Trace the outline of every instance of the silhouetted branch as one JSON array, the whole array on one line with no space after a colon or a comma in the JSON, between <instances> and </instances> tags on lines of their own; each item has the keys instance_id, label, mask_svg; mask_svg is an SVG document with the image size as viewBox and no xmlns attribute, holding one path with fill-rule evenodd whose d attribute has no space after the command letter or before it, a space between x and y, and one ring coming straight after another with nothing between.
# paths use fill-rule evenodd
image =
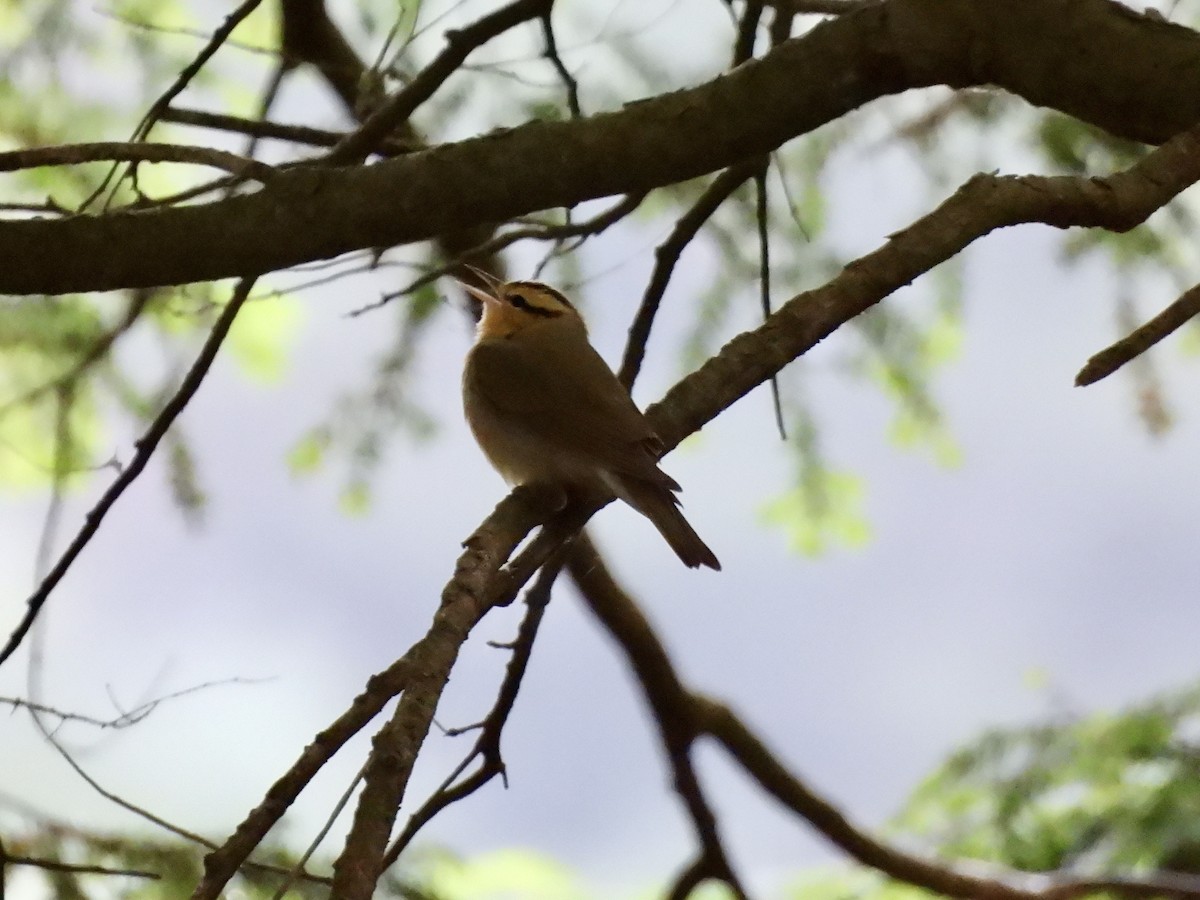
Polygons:
<instances>
[{"instance_id":1,"label":"silhouetted branch","mask_svg":"<svg viewBox=\"0 0 1200 900\"><path fill-rule=\"evenodd\" d=\"M133 137L135 141L143 140L164 111L176 97L184 91L194 77L207 62L221 47L240 23L246 19L260 4L263 0L246 0L229 13L197 56L183 69L169 88L157 98L136 128Z\"/></svg>"},{"instance_id":2,"label":"silhouetted branch","mask_svg":"<svg viewBox=\"0 0 1200 900\"><path fill-rule=\"evenodd\" d=\"M40 147L0 152L0 173L40 167L73 165L99 161L168 162L203 165L224 170L241 177L251 177L264 183L276 175L276 170L265 163L225 151L199 146L152 143L94 142L87 143Z\"/></svg>"},{"instance_id":3,"label":"silhouetted branch","mask_svg":"<svg viewBox=\"0 0 1200 900\"><path fill-rule=\"evenodd\" d=\"M458 70L471 52L509 29L532 19L549 15L554 0L516 0L462 29L446 33L447 45L440 54L403 88L387 100L365 120L359 129L338 144L326 157L325 162L332 165L342 165L360 161L373 152L376 146L409 118L418 107L432 96L448 77Z\"/></svg>"},{"instance_id":4,"label":"silhouetted branch","mask_svg":"<svg viewBox=\"0 0 1200 900\"><path fill-rule=\"evenodd\" d=\"M234 116L171 106L161 114L161 120L186 125L241 134L260 139L270 139L313 146L330 148L347 137L347 133L305 126L250 119ZM411 152L418 147L411 142L399 141L393 138L385 140L378 145L375 152L388 156Z\"/></svg>"},{"instance_id":5,"label":"silhouetted branch","mask_svg":"<svg viewBox=\"0 0 1200 900\"><path fill-rule=\"evenodd\" d=\"M229 301L214 324L197 357L175 393L135 444L134 456L87 514L84 524L59 559L27 601L25 613L0 653L0 666L10 657L21 643L51 593L65 575L78 556L96 534L105 516L128 487L138 478L165 434L198 390L255 281L255 277L246 277L237 284Z\"/></svg>"},{"instance_id":6,"label":"silhouetted branch","mask_svg":"<svg viewBox=\"0 0 1200 900\"><path fill-rule=\"evenodd\" d=\"M128 868L112 868L98 865L72 864L49 859L5 854L0 858L0 862L12 866L19 865L41 869L45 871L78 874L95 874L113 876L122 876L153 880L159 880L162 876L157 873L145 870Z\"/></svg>"},{"instance_id":7,"label":"silhouetted branch","mask_svg":"<svg viewBox=\"0 0 1200 900\"><path fill-rule=\"evenodd\" d=\"M607 209L584 221L567 223L526 226L510 229L462 251L449 261L426 272L400 289L384 295L380 300L355 310L350 314L356 316L387 304L445 276L459 272L465 264L485 256L494 256L510 246L522 240L554 241L574 237L587 237L597 235L634 212L644 199L645 193L624 197Z\"/></svg>"},{"instance_id":8,"label":"silhouetted branch","mask_svg":"<svg viewBox=\"0 0 1200 900\"><path fill-rule=\"evenodd\" d=\"M504 778L507 787L506 771L501 750L501 738L521 686L544 613L550 599L550 592L562 565L561 559L544 565L537 579L526 593L526 611L511 647L512 652L496 699L491 710L480 725L480 733L469 753L431 796L410 817L402 832L388 849L383 859L382 868L386 869L393 865L422 827L448 806L473 793L498 775ZM479 766L460 782L459 778L470 764L478 758Z\"/></svg>"},{"instance_id":9,"label":"silhouetted branch","mask_svg":"<svg viewBox=\"0 0 1200 900\"><path fill-rule=\"evenodd\" d=\"M568 109L573 119L581 118L582 114L579 99L577 82L563 62L558 51L550 12L548 8L540 18L545 47L544 53L555 69L566 88Z\"/></svg>"},{"instance_id":10,"label":"silhouetted branch","mask_svg":"<svg viewBox=\"0 0 1200 900\"><path fill-rule=\"evenodd\" d=\"M1122 339L1093 355L1080 370L1075 379L1075 386L1086 386L1103 379L1146 351L1184 325L1200 313L1200 284L1185 292L1173 303L1153 318Z\"/></svg>"},{"instance_id":11,"label":"silhouetted branch","mask_svg":"<svg viewBox=\"0 0 1200 900\"><path fill-rule=\"evenodd\" d=\"M678 221L667 238L655 251L655 266L630 329L618 377L627 388L631 389L640 371L650 333L662 299L681 255L705 223L739 186L754 175L762 163L759 159L743 161L721 173Z\"/></svg>"},{"instance_id":12,"label":"silhouetted branch","mask_svg":"<svg viewBox=\"0 0 1200 900\"><path fill-rule=\"evenodd\" d=\"M169 693L140 704L131 710L120 712L117 716L107 719L64 711L48 705L20 698L0 696L0 704L6 705L14 709L26 709L39 715L49 716L56 719L61 723L76 723L89 725L103 730L112 729L123 729L139 723L152 713L162 704L210 688L228 684L240 684L255 683L252 679L232 678L207 682Z\"/></svg>"},{"instance_id":13,"label":"silhouetted branch","mask_svg":"<svg viewBox=\"0 0 1200 900\"><path fill-rule=\"evenodd\" d=\"M692 889L705 880L712 879L726 883L736 898L745 898L745 892L731 866L721 841L716 820L691 761L691 750L700 733L698 720L689 710L689 696L660 641L636 604L614 579L590 541L581 536L568 563L570 573L589 608L622 649L639 681L652 712L672 771L675 790L683 802L696 833L699 846L698 856L680 875L670 893L670 898L685 898Z\"/></svg>"}]
</instances>

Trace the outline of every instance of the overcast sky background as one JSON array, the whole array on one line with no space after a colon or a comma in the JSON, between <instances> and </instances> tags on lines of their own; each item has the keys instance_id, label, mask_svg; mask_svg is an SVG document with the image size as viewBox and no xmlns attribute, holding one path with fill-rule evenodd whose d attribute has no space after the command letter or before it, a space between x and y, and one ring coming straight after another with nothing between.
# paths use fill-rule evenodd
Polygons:
<instances>
[{"instance_id":1,"label":"overcast sky background","mask_svg":"<svg viewBox=\"0 0 1200 900\"><path fill-rule=\"evenodd\" d=\"M1116 336L1110 279L1099 265L1065 275L1056 267L1058 232L1032 226L988 237L967 259L963 354L937 377L934 391L964 458L953 470L887 442L890 405L873 387L844 377L847 344L830 339L802 362L828 457L866 479L871 543L808 560L789 551L782 531L761 525L761 508L788 488L792 464L775 436L767 393L757 390L667 459L665 468L683 484L688 517L723 561L723 573L685 571L647 523L623 508L605 509L593 529L621 579L644 606L689 682L734 706L794 770L861 823L879 826L945 753L986 726L1113 708L1197 677L1196 455L1200 413L1193 400L1197 369L1172 338L1153 354L1177 423L1164 438L1150 438L1136 418L1133 383L1121 375L1084 390L1071 387L1079 365ZM76 726L61 733L81 764L107 788L188 828L219 837L231 830L320 728L425 631L463 540L505 493L460 420L457 379L471 333L464 315L440 314L423 350L418 398L440 423L432 441L399 440L376 483L371 514L355 518L337 512L337 469L297 482L284 463L289 448L346 390L362 384L387 338L391 312L349 319L344 314L376 296L379 282L362 281L303 294L304 321L286 377L275 385L254 384L223 358L182 419L210 498L202 530L189 529L172 505L156 461L119 504L53 599L45 620L45 701L102 717L167 692L231 676L264 682L215 687L165 704L133 730L101 734ZM565 586L557 589L504 744L511 789L495 784L438 817L424 837L467 856L506 847L531 847L569 865L605 898L657 885L687 861L692 845L637 690L614 649ZM812 832L779 812L709 748L699 755L730 847L752 886L776 886L811 863L832 858ZM0 791L51 815L96 828L139 829L139 821L95 795L40 739L23 715L0 720ZM844 159L827 179L834 241L849 254L870 250L929 203L914 204L901 152ZM662 230L623 227L587 248L587 302L595 345L614 363ZM520 607L490 615L470 640L437 717L444 726L471 724L490 707L506 655L485 642L512 639ZM24 607L46 498L29 493L3 498L0 626L7 631ZM637 399L644 406L678 378L678 326L720 259L697 247L672 286ZM370 731L342 751L297 804L286 836L306 844L362 763ZM408 795L417 803L456 765L471 738L430 737ZM26 694L24 656L0 669L0 695ZM102 482L71 498L63 538L74 531ZM1137 298L1145 315L1175 299L1166 291ZM309 97L291 94L279 118L298 120ZM886 301L901 306L918 302L921 284ZM516 255L512 272L526 276L533 257ZM780 298L811 285L776 285ZM749 294L742 327L757 315Z\"/></svg>"}]
</instances>

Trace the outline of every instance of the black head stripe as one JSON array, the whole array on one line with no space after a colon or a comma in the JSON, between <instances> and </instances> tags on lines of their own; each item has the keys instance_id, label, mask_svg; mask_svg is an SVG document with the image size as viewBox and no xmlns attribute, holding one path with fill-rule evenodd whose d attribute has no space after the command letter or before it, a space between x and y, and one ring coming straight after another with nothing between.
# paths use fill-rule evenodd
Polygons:
<instances>
[{"instance_id":1,"label":"black head stripe","mask_svg":"<svg viewBox=\"0 0 1200 900\"><path fill-rule=\"evenodd\" d=\"M530 288L547 294L553 297L564 306L569 309L574 309L573 304L561 293L555 289L541 282L525 281L516 281L509 284Z\"/></svg>"}]
</instances>

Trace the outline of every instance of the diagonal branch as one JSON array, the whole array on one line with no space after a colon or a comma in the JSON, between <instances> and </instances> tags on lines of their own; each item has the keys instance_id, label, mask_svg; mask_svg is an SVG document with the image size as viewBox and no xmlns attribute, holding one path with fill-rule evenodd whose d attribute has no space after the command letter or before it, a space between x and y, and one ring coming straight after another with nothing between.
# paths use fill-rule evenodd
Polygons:
<instances>
[{"instance_id":1,"label":"diagonal branch","mask_svg":"<svg viewBox=\"0 0 1200 900\"><path fill-rule=\"evenodd\" d=\"M252 177L264 184L273 177L276 170L271 166L256 160L208 147L153 143L93 142L87 143L51 146L0 152L0 173L40 167L74 165L87 162L105 161L189 163L218 168L243 177Z\"/></svg>"},{"instance_id":2,"label":"diagonal branch","mask_svg":"<svg viewBox=\"0 0 1200 900\"><path fill-rule=\"evenodd\" d=\"M22 642L49 596L97 532L104 518L124 492L141 474L161 440L201 386L220 348L255 281L255 277L246 277L236 285L229 301L214 324L197 357L175 393L135 444L135 455L87 514L84 524L58 560L26 602L26 612L0 652L0 666L10 657Z\"/></svg>"},{"instance_id":3,"label":"diagonal branch","mask_svg":"<svg viewBox=\"0 0 1200 900\"><path fill-rule=\"evenodd\" d=\"M715 879L725 882L736 897L745 898L745 893L731 866L719 835L716 819L691 761L691 750L700 733L700 722L690 711L689 694L677 675L664 647L637 605L614 579L587 538L577 541L577 550L570 558L569 571L590 610L623 650L637 677L652 711L672 771L674 786L690 817L699 845L698 857L683 870L670 894L672 900L686 898L692 889L706 879Z\"/></svg>"},{"instance_id":4,"label":"diagonal branch","mask_svg":"<svg viewBox=\"0 0 1200 900\"><path fill-rule=\"evenodd\" d=\"M1075 386L1088 386L1112 374L1127 363L1146 352L1159 342L1200 314L1200 284L1189 289L1163 311L1122 339L1093 355L1075 377Z\"/></svg>"},{"instance_id":5,"label":"diagonal branch","mask_svg":"<svg viewBox=\"0 0 1200 900\"><path fill-rule=\"evenodd\" d=\"M480 733L469 753L437 790L410 817L402 832L387 850L380 869L386 869L393 865L421 829L445 808L475 792L497 776L501 776L507 788L506 771L501 750L501 738L524 678L540 626L550 599L550 592L561 569L561 562L552 561L544 565L538 578L525 594L527 609L511 647L512 653L499 692L491 710L480 725ZM478 768L465 778L458 780L470 763L476 759L480 761Z\"/></svg>"},{"instance_id":6,"label":"diagonal branch","mask_svg":"<svg viewBox=\"0 0 1200 900\"><path fill-rule=\"evenodd\" d=\"M427 634L386 670L370 678L366 690L356 698L350 708L315 738L292 767L269 789L263 801L246 818L223 845L205 858L203 879L192 894L193 900L216 900L239 867L317 773L347 741L369 723L392 698L403 691L410 704L437 702L431 688L444 683L444 674L474 624L496 604L489 599L488 586L501 563L547 511L529 491L517 490L504 499L464 544L466 551L459 557L454 576L443 592L442 603ZM342 873L343 882L375 877L377 873ZM408 726L408 707L401 723ZM381 836L385 842L390 823Z\"/></svg>"},{"instance_id":7,"label":"diagonal branch","mask_svg":"<svg viewBox=\"0 0 1200 900\"><path fill-rule=\"evenodd\" d=\"M284 172L256 194L181 208L48 220L0 221L0 293L55 293L199 281L277 269L354 250L426 240L455 230L615 194L634 193L704 175L763 153L882 96L940 83L957 88L989 83L1127 137L1158 142L1200 120L1200 34L1184 28L1135 16L1109 0L881 0L823 23L704 85L628 104L618 111L567 122L539 122L371 165ZM1074 47L1071 67L1060 66L1063 45ZM1149 70L1139 63L1146 57L1161 61Z\"/></svg>"},{"instance_id":8,"label":"diagonal branch","mask_svg":"<svg viewBox=\"0 0 1200 900\"><path fill-rule=\"evenodd\" d=\"M627 389L631 389L640 371L650 334L663 297L681 255L707 221L734 191L762 167L762 159L742 161L721 173L686 212L678 219L669 236L655 251L655 265L638 309L631 324L618 376Z\"/></svg>"},{"instance_id":9,"label":"diagonal branch","mask_svg":"<svg viewBox=\"0 0 1200 900\"><path fill-rule=\"evenodd\" d=\"M572 556L570 573L592 612L619 644L645 693L676 776L676 789L691 812L701 843L700 856L679 876L670 897L685 898L689 889L708 877L727 881L731 876L716 830L716 823L696 818L692 793L700 785L679 772L692 745L703 736L712 736L763 789L859 863L876 869L892 878L948 896L981 900L1070 900L1103 890L1127 898L1170 897L1191 900L1200 899L1200 880L1193 876L1162 875L1143 878L1081 878L1068 873L1032 874L997 871L993 876L968 874L946 865L894 849L854 825L835 807L788 770L727 706L691 691L680 680L661 642L639 609L603 567L582 552ZM735 882L728 882L736 895L740 891Z\"/></svg>"},{"instance_id":10,"label":"diagonal branch","mask_svg":"<svg viewBox=\"0 0 1200 900\"><path fill-rule=\"evenodd\" d=\"M343 140L327 155L325 162L332 165L341 165L361 161L408 119L419 106L431 97L447 78L459 69L471 52L506 31L526 21L548 15L554 0L514 0L507 5L460 30L447 32L447 47L407 85L367 118L358 130Z\"/></svg>"}]
</instances>

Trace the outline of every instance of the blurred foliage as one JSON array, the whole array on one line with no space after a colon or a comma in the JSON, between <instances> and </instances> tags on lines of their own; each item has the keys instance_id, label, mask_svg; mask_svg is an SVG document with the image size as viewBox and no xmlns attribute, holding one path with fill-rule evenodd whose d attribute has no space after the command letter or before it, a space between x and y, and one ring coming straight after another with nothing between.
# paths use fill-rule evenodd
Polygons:
<instances>
[{"instance_id":1,"label":"blurred foliage","mask_svg":"<svg viewBox=\"0 0 1200 900\"><path fill-rule=\"evenodd\" d=\"M970 859L1028 872L1070 871L1088 875L1175 873L1200 874L1200 684L1115 713L1104 712L1033 727L991 730L952 755L917 788L889 829L889 838L932 849L944 860ZM893 883L871 871L839 869L805 876L797 884L794 897L905 899L918 893L913 888Z\"/></svg>"},{"instance_id":2,"label":"blurred foliage","mask_svg":"<svg viewBox=\"0 0 1200 900\"><path fill-rule=\"evenodd\" d=\"M1002 158L1018 171L1100 175L1136 161L1145 148L990 89L914 92L857 112L786 145L771 156L766 216L771 236L771 286L775 305L825 282L863 249L848 239L834 187L881 163L901 173L893 201L917 216L976 171L994 169ZM122 458L117 441L152 418L177 385L228 290L223 285L199 285L116 298L113 294L6 302L0 315L0 487L43 486L53 478L76 480ZM124 138L202 46L223 11L179 0L116 0L99 8L71 0L0 1L0 148ZM428 437L448 411L429 412L422 401L422 353L432 325L450 305L431 283L370 312L380 336L375 357L295 442L288 463L297 476L337 468L342 511L358 515L370 510L373 480L397 436ZM668 2L603 9L568 3L555 12L559 53L577 78L584 114L618 108L631 99L685 87L716 75L727 66L735 22L727 8L681 11ZM844 375L878 389L894 409L887 435L897 447L920 449L945 466L962 457L936 401L936 382L961 345L962 262L955 260L922 279L898 301L861 317L836 337ZM566 119L566 87L546 58L540 28L516 28L478 51L419 112L415 122L431 144L536 119ZM839 447L819 447L824 401L809 388L815 369L794 366L780 382L788 414L794 479L764 514L807 554L866 540L863 482L838 464ZM749 182L715 213L682 264L704 259L711 272L672 341L652 340L649 353L677 354L690 368L759 318L757 200ZM427 247L369 250L308 268L317 275L283 288L272 280L243 312L230 338L229 354L245 377L270 383L281 379L301 337L300 292L342 278L346 297L388 291L435 264ZM1128 235L1073 230L1062 238L1064 264L1104 265L1119 274L1123 296L1110 296L1118 331L1153 313L1199 277L1193 201L1185 196ZM443 47L443 32L473 20L482 10L444 0L345 0L329 9L368 68L362 91L369 100L403 85ZM5 176L2 202L10 215L49 214L157 201L204 184L212 174L172 165L119 168L93 164L25 170ZM234 115L258 116L276 61L279 3L265 0L185 90L180 103ZM523 242L509 256L524 261L516 275L544 274L587 304L588 270L577 242ZM629 221L650 246L708 187L707 177L654 191ZM180 508L195 514L203 504L204 460L177 431L165 456L170 486ZM1139 414L1151 432L1164 432L1173 420L1157 379L1144 367L1134 370ZM243 153L249 144L240 136L158 124L152 138L211 143ZM265 142L254 150L271 161L311 156L312 149ZM351 112L330 104L303 124L347 126ZM688 54L673 53L682 14L689 29ZM1157 5L1171 19L1196 13L1165 0ZM796 18L796 32L815 26L818 16ZM360 292L355 273L375 279ZM563 221L553 210L539 221Z\"/></svg>"},{"instance_id":3,"label":"blurred foliage","mask_svg":"<svg viewBox=\"0 0 1200 900\"><path fill-rule=\"evenodd\" d=\"M990 730L955 752L918 786L887 830L886 839L949 861L972 860L1027 872L1069 871L1085 875L1144 874L1167 871L1200 875L1200 683L1121 711L1069 717L1039 726ZM116 876L47 874L12 866L8 877L41 878L56 898L125 897L146 900L184 896L200 871L201 850L179 842L87 833L75 827L6 813L0 808L0 835L9 854L115 868L148 870L161 874L160 882ZM567 900L597 897L574 873L544 856L520 849L497 851L464 861L445 850L422 848L410 852L382 884L378 897L435 900ZM806 900L908 900L935 895L890 880L871 870L838 866L804 872L778 895ZM243 872L233 887L251 898L271 898L280 884L280 876L260 869ZM256 858L289 871L296 861L294 854L275 848ZM288 897L324 897L325 887L300 884L289 891ZM710 884L693 896L713 900L730 896L723 887ZM632 896L661 897L660 887ZM309 864L312 871L326 871L328 862Z\"/></svg>"}]
</instances>

